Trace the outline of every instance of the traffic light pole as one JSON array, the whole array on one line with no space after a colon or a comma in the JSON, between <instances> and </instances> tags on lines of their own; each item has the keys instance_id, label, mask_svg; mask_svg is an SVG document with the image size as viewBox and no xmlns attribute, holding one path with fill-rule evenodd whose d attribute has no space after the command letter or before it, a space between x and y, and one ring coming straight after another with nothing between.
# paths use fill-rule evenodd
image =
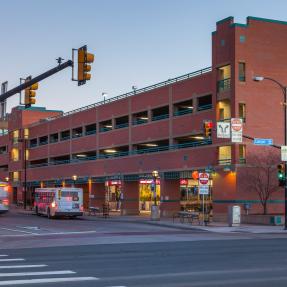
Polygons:
<instances>
[{"instance_id":1,"label":"traffic light pole","mask_svg":"<svg viewBox=\"0 0 287 287\"><path fill-rule=\"evenodd\" d=\"M0 102L2 102L6 100L8 98L24 90L32 85L41 81L55 74L68 67L72 67L73 66L73 62L72 60L68 60L62 64L60 64L54 68L53 68L38 76L16 87L5 93L0 95Z\"/></svg>"},{"instance_id":2,"label":"traffic light pole","mask_svg":"<svg viewBox=\"0 0 287 287\"><path fill-rule=\"evenodd\" d=\"M287 87L283 87L284 99L284 104L283 102L284 108L284 145L287 146ZM285 170L284 169L285 182L284 189L285 197L284 195L285 213L285 218L284 229L287 230L287 163L285 160L284 164Z\"/></svg>"}]
</instances>

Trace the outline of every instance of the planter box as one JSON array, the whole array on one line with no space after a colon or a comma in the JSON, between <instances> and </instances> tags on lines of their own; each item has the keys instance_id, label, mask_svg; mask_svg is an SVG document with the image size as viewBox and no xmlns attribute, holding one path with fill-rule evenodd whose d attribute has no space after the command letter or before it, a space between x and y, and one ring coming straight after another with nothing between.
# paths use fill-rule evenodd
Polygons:
<instances>
[{"instance_id":1,"label":"planter box","mask_svg":"<svg viewBox=\"0 0 287 287\"><path fill-rule=\"evenodd\" d=\"M284 216L282 215L257 215L253 214L245 215L243 214L241 218L241 222L247 224L269 225L283 225L284 223Z\"/></svg>"}]
</instances>

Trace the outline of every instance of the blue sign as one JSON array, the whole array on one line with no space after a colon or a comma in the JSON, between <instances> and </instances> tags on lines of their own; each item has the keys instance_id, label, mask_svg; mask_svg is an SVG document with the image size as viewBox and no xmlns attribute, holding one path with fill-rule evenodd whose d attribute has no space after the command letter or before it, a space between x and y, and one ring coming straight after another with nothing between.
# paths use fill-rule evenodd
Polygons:
<instances>
[{"instance_id":1,"label":"blue sign","mask_svg":"<svg viewBox=\"0 0 287 287\"><path fill-rule=\"evenodd\" d=\"M263 145L268 146L273 145L273 139L269 139L255 138L253 143L255 144L253 145Z\"/></svg>"}]
</instances>

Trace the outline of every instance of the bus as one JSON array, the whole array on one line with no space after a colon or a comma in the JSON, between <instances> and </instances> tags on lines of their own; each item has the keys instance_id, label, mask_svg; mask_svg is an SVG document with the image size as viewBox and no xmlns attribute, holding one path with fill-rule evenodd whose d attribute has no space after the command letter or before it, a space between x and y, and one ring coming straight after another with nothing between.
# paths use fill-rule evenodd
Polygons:
<instances>
[{"instance_id":1,"label":"bus","mask_svg":"<svg viewBox=\"0 0 287 287\"><path fill-rule=\"evenodd\" d=\"M8 183L2 182L0 182L0 213L4 213L8 212L9 208L9 204L8 191Z\"/></svg>"},{"instance_id":2,"label":"bus","mask_svg":"<svg viewBox=\"0 0 287 287\"><path fill-rule=\"evenodd\" d=\"M63 216L74 217L83 215L83 190L80 188L76 188L71 187L67 188L36 188L35 193L34 208L36 215L46 215L50 219L59 216Z\"/></svg>"}]
</instances>

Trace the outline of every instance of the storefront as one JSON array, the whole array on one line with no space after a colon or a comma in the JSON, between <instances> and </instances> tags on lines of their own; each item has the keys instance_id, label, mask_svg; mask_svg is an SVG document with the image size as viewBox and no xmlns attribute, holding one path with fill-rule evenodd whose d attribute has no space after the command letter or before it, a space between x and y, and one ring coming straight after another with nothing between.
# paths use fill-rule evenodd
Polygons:
<instances>
[{"instance_id":1,"label":"storefront","mask_svg":"<svg viewBox=\"0 0 287 287\"><path fill-rule=\"evenodd\" d=\"M213 182L211 178L209 181L209 194L207 195L201 195L199 191L199 187L198 180L195 175L193 178L189 178L183 179L180 180L180 200L181 210L195 211L202 212L203 208L203 202L204 204L205 211L209 211L208 212L212 210L212 186Z\"/></svg>"},{"instance_id":2,"label":"storefront","mask_svg":"<svg viewBox=\"0 0 287 287\"><path fill-rule=\"evenodd\" d=\"M141 179L139 185L139 210L141 214L149 214L151 211L151 206L155 203L154 192L156 189L156 204L159 205L160 203L160 179L157 179L155 183L153 179Z\"/></svg>"},{"instance_id":3,"label":"storefront","mask_svg":"<svg viewBox=\"0 0 287 287\"><path fill-rule=\"evenodd\" d=\"M109 204L109 208L111 211L115 211L120 210L121 206L122 192L122 184L120 180L110 180L105 182L105 202Z\"/></svg>"}]
</instances>

